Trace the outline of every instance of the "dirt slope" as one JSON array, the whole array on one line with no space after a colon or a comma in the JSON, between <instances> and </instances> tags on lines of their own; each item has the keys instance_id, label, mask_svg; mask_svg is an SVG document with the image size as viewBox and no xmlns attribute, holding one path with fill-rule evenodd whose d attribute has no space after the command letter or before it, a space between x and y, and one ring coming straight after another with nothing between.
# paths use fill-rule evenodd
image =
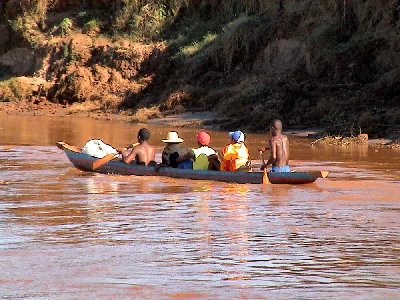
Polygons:
<instances>
[{"instance_id":1,"label":"dirt slope","mask_svg":"<svg viewBox=\"0 0 400 300\"><path fill-rule=\"evenodd\" d=\"M157 0L144 2L135 0L115 1L18 1L3 1L0 10L3 23L0 27L0 101L27 101L43 103L44 99L53 103L72 104L76 110L129 111L137 121L190 110L215 112L219 117L219 123L226 127L256 130L265 130L272 118L279 117L291 128L322 126L332 133L356 134L362 131L373 135L398 135L400 131L400 39L399 2L395 1L338 0L334 1L238 1L234 0L202 1ZM32 78L28 84L26 78Z\"/></svg>"}]
</instances>

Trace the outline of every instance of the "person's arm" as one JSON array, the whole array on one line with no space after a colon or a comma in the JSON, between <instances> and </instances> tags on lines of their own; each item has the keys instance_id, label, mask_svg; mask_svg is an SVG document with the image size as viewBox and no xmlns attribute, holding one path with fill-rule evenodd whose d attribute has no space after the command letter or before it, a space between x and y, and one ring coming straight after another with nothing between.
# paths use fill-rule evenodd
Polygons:
<instances>
[{"instance_id":1,"label":"person's arm","mask_svg":"<svg viewBox=\"0 0 400 300\"><path fill-rule=\"evenodd\" d=\"M270 150L270 146L266 146L265 148L259 148L258 150L259 152L263 152L264 153L266 151Z\"/></svg>"},{"instance_id":2,"label":"person's arm","mask_svg":"<svg viewBox=\"0 0 400 300\"><path fill-rule=\"evenodd\" d=\"M185 154L181 156L179 156L178 160L177 158L177 163L182 163L180 162L186 161L190 159L195 159L195 155L193 151L194 150L191 150L189 151Z\"/></svg>"},{"instance_id":3,"label":"person's arm","mask_svg":"<svg viewBox=\"0 0 400 300\"><path fill-rule=\"evenodd\" d=\"M290 154L289 140L286 136L285 141L287 142L283 145L285 146L286 156L287 164L289 164Z\"/></svg>"},{"instance_id":4,"label":"person's arm","mask_svg":"<svg viewBox=\"0 0 400 300\"><path fill-rule=\"evenodd\" d=\"M276 145L271 139L270 144L270 150L271 148L270 156L266 164L264 164L261 166L261 170L263 170L276 161L276 154L277 152Z\"/></svg>"},{"instance_id":5,"label":"person's arm","mask_svg":"<svg viewBox=\"0 0 400 300\"><path fill-rule=\"evenodd\" d=\"M277 154L277 150L276 143L271 140L270 143L270 147L271 151L270 153L270 157L266 164L266 166L268 166L272 164L276 161Z\"/></svg>"},{"instance_id":6,"label":"person's arm","mask_svg":"<svg viewBox=\"0 0 400 300\"><path fill-rule=\"evenodd\" d=\"M125 153L129 151L129 152L133 150L132 149L139 145L139 143L133 143L135 144L131 144L123 148L118 148L116 149L118 153L123 154L125 151Z\"/></svg>"},{"instance_id":7,"label":"person's arm","mask_svg":"<svg viewBox=\"0 0 400 300\"><path fill-rule=\"evenodd\" d=\"M162 159L162 163L165 164L169 164L169 158L170 154L168 150L168 152L164 149L161 156Z\"/></svg>"},{"instance_id":8,"label":"person's arm","mask_svg":"<svg viewBox=\"0 0 400 300\"><path fill-rule=\"evenodd\" d=\"M261 165L265 164L264 158L263 156L265 151L270 149L268 148L270 147L266 147L264 148L258 148L258 150L260 154L261 161Z\"/></svg>"},{"instance_id":9,"label":"person's arm","mask_svg":"<svg viewBox=\"0 0 400 300\"><path fill-rule=\"evenodd\" d=\"M129 164L133 161L134 161L136 156L138 152L137 148L135 148L137 147L133 148L131 152L128 155L127 152L122 152L122 157L125 164Z\"/></svg>"},{"instance_id":10,"label":"person's arm","mask_svg":"<svg viewBox=\"0 0 400 300\"><path fill-rule=\"evenodd\" d=\"M229 145L225 146L224 148L222 148L220 152L217 152L217 155L220 161L222 161L225 157L225 155L227 151Z\"/></svg>"}]
</instances>

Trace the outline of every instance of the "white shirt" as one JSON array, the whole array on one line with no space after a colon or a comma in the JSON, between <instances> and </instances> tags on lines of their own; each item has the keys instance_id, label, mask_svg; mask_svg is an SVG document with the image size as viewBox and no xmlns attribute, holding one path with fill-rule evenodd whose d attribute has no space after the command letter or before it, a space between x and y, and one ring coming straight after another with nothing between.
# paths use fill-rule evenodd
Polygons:
<instances>
[{"instance_id":1,"label":"white shirt","mask_svg":"<svg viewBox=\"0 0 400 300\"><path fill-rule=\"evenodd\" d=\"M216 153L217 152L213 149L207 146L203 146L192 150L196 158L200 155L203 154L207 155L208 156L215 155Z\"/></svg>"}]
</instances>

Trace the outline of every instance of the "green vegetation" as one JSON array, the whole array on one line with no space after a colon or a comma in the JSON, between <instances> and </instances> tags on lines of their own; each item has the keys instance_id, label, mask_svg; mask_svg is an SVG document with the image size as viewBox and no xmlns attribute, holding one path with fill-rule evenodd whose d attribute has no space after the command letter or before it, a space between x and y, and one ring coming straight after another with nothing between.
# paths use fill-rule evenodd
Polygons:
<instances>
[{"instance_id":1,"label":"green vegetation","mask_svg":"<svg viewBox=\"0 0 400 300\"><path fill-rule=\"evenodd\" d=\"M33 28L34 28L34 24L31 19L28 18L30 17L23 16L19 16L14 20L12 20L9 22L13 31L32 47L34 48L38 46L39 42L39 38L35 34Z\"/></svg>"},{"instance_id":2,"label":"green vegetation","mask_svg":"<svg viewBox=\"0 0 400 300\"><path fill-rule=\"evenodd\" d=\"M77 14L77 19L80 25L82 25L89 21L92 17L90 13L86 11L82 11Z\"/></svg>"},{"instance_id":3,"label":"green vegetation","mask_svg":"<svg viewBox=\"0 0 400 300\"><path fill-rule=\"evenodd\" d=\"M100 26L99 21L95 18L89 20L84 24L83 28L83 32L87 33L92 32L96 32L100 31Z\"/></svg>"},{"instance_id":4,"label":"green vegetation","mask_svg":"<svg viewBox=\"0 0 400 300\"><path fill-rule=\"evenodd\" d=\"M0 81L0 98L2 102L9 102L15 99L15 98L20 99L21 96L16 79L13 78L8 80L2 81Z\"/></svg>"},{"instance_id":5,"label":"green vegetation","mask_svg":"<svg viewBox=\"0 0 400 300\"><path fill-rule=\"evenodd\" d=\"M64 18L61 22L59 26L59 28L60 34L64 36L69 34L71 32L73 24L72 20L69 18Z\"/></svg>"},{"instance_id":6,"label":"green vegetation","mask_svg":"<svg viewBox=\"0 0 400 300\"><path fill-rule=\"evenodd\" d=\"M79 61L80 58L78 53L74 52L70 45L68 44L64 44L62 48L62 54L61 58L67 66L75 62Z\"/></svg>"},{"instance_id":7,"label":"green vegetation","mask_svg":"<svg viewBox=\"0 0 400 300\"><path fill-rule=\"evenodd\" d=\"M191 57L201 52L202 50L213 42L214 42L217 37L217 34L207 33L201 40L192 42L190 45L187 45L180 48L180 52L182 56L187 57Z\"/></svg>"},{"instance_id":8,"label":"green vegetation","mask_svg":"<svg viewBox=\"0 0 400 300\"><path fill-rule=\"evenodd\" d=\"M178 11L184 1L159 1L125 0L123 8L116 13L115 20L112 26L114 33L123 32L128 33L133 40L149 42L159 39L165 27L172 22Z\"/></svg>"},{"instance_id":9,"label":"green vegetation","mask_svg":"<svg viewBox=\"0 0 400 300\"><path fill-rule=\"evenodd\" d=\"M32 92L33 86L30 81L26 78L22 77L15 77L17 78L12 78L4 81L0 81L0 101L5 102L9 102L17 100L26 100Z\"/></svg>"},{"instance_id":10,"label":"green vegetation","mask_svg":"<svg viewBox=\"0 0 400 300\"><path fill-rule=\"evenodd\" d=\"M399 120L400 68L400 1L346 0L313 1L309 0L151 0L122 0L106 2L100 1L96 5L85 7L85 11L71 14L57 22L61 35L71 35L72 24L74 33L101 34L98 44L123 40L121 49L100 48L81 56L98 55L91 62L120 71L132 80L139 81L151 74L157 81L143 91L129 93L121 104L122 108L138 108L142 105L161 107L172 111L176 108L214 110L228 119L227 126L246 124L248 128L256 130L264 128L271 118L281 116L291 126L328 126L332 132L349 133L363 129L386 130ZM38 44L37 33L44 32L40 24L45 23L48 10L58 5L57 2L38 0L21 5L20 14L11 20L12 28L31 44ZM68 64L79 61L79 53L72 53L67 44L61 49L62 63ZM160 45L160 52L149 58L146 53L149 45ZM138 72L125 69L137 65Z\"/></svg>"},{"instance_id":11,"label":"green vegetation","mask_svg":"<svg viewBox=\"0 0 400 300\"><path fill-rule=\"evenodd\" d=\"M26 42L33 47L37 47L41 41L38 35L38 29L44 29L45 25L45 21L47 14L48 9L51 4L52 0L37 0L35 1L19 1L19 3L11 3L12 10L20 13L16 15L9 16L12 18L6 18L11 26L12 30ZM4 4L6 8L8 4Z\"/></svg>"}]
</instances>

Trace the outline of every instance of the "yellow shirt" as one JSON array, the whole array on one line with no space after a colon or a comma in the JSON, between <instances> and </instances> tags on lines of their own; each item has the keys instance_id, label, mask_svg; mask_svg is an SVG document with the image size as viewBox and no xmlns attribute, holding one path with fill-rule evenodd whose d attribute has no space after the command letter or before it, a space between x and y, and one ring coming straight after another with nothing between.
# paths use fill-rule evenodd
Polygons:
<instances>
[{"instance_id":1,"label":"yellow shirt","mask_svg":"<svg viewBox=\"0 0 400 300\"><path fill-rule=\"evenodd\" d=\"M223 160L221 163L221 171L235 171L239 168L246 165L246 164L249 160L249 155L248 150L244 143L236 143L234 144L230 144L225 147L222 151L223 156Z\"/></svg>"}]
</instances>

